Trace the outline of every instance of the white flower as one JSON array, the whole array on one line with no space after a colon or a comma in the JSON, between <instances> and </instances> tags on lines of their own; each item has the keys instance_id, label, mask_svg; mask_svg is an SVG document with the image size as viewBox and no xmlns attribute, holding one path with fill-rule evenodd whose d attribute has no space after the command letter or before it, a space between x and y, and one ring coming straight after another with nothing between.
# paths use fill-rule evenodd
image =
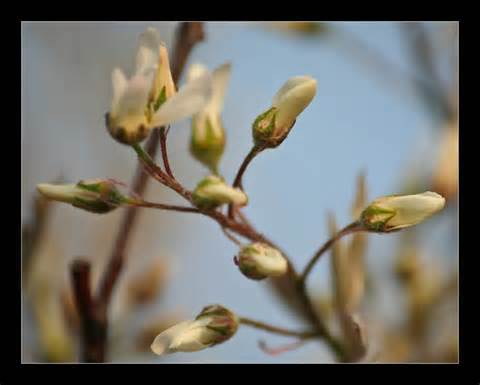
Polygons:
<instances>
[{"instance_id":1,"label":"white flower","mask_svg":"<svg viewBox=\"0 0 480 385\"><path fill-rule=\"evenodd\" d=\"M117 68L112 71L113 94L110 112L107 116L107 126L112 136L117 140L126 144L132 144L143 140L153 127L163 126L184 119L200 110L209 101L211 94L211 76L206 74L184 87L176 94L170 68L167 49L160 40L158 33L155 29L149 27L140 37L139 45L136 57L136 65L134 73L129 80L121 70Z\"/></svg>"},{"instance_id":2,"label":"white flower","mask_svg":"<svg viewBox=\"0 0 480 385\"><path fill-rule=\"evenodd\" d=\"M301 112L308 106L315 96L317 84L316 80L309 76L297 76L289 79L274 96L271 108L258 116L253 125L253 133L255 142L269 145L271 147L276 147L285 139Z\"/></svg>"},{"instance_id":3,"label":"white flower","mask_svg":"<svg viewBox=\"0 0 480 385\"><path fill-rule=\"evenodd\" d=\"M232 337L236 332L238 328L238 319L234 313L219 305L213 305L204 308L195 320L187 321L182 322L160 333L154 340L151 346L151 350L157 355L168 354L176 352L192 352L199 351L225 341Z\"/></svg>"},{"instance_id":4,"label":"white flower","mask_svg":"<svg viewBox=\"0 0 480 385\"><path fill-rule=\"evenodd\" d=\"M248 197L241 189L232 187L226 184L223 179L217 176L212 175L200 180L192 194L193 203L198 207L204 209L208 209L216 207L223 204L232 204L241 206L246 205L248 201Z\"/></svg>"},{"instance_id":5,"label":"white flower","mask_svg":"<svg viewBox=\"0 0 480 385\"><path fill-rule=\"evenodd\" d=\"M121 194L115 186L113 182L109 180L99 179L92 179L78 182L77 184L58 185L46 184L37 184L38 191L47 198L53 200L71 204L75 207L96 213L106 213L111 211L123 203L128 203L129 199Z\"/></svg>"},{"instance_id":6,"label":"white flower","mask_svg":"<svg viewBox=\"0 0 480 385\"><path fill-rule=\"evenodd\" d=\"M287 261L280 251L263 243L256 242L243 247L242 247L236 260L240 270L243 274L249 278L257 280L263 279L269 276L280 276L286 273L288 269L288 265Z\"/></svg>"},{"instance_id":7,"label":"white flower","mask_svg":"<svg viewBox=\"0 0 480 385\"><path fill-rule=\"evenodd\" d=\"M366 228L372 231L378 231L383 232L396 230L415 225L423 221L429 217L443 209L446 200L440 195L434 192L424 192L424 193L412 195L395 195L378 198L371 203L363 212L361 216L361 221Z\"/></svg>"},{"instance_id":8,"label":"white flower","mask_svg":"<svg viewBox=\"0 0 480 385\"><path fill-rule=\"evenodd\" d=\"M231 66L229 63L225 63L213 71L212 76L212 94L211 98L205 107L199 112L194 115L192 119L192 130L190 150L193 156L199 161L207 166L215 173L217 172L218 163L223 153L225 146L225 133L221 118L221 113L223 106L225 91L229 81ZM188 74L189 83L210 72L207 68L200 64L195 64L190 67Z\"/></svg>"}]
</instances>

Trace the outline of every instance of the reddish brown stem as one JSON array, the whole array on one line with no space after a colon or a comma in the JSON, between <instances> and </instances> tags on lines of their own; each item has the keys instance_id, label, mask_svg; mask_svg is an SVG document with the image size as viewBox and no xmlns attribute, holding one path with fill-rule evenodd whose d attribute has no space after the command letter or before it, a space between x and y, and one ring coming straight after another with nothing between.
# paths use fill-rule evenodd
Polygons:
<instances>
[{"instance_id":1,"label":"reddish brown stem","mask_svg":"<svg viewBox=\"0 0 480 385\"><path fill-rule=\"evenodd\" d=\"M166 143L167 139L167 133L164 127L160 127L160 142L161 148L162 158L166 173L173 179L175 179L169 163L169 159L168 156Z\"/></svg>"},{"instance_id":2,"label":"reddish brown stem","mask_svg":"<svg viewBox=\"0 0 480 385\"><path fill-rule=\"evenodd\" d=\"M266 148L261 145L254 145L243 161L237 172L236 176L233 183L233 187L239 187L243 190L242 178L248 166L255 157L258 154ZM229 204L228 213L229 218L234 218L234 206Z\"/></svg>"}]
</instances>

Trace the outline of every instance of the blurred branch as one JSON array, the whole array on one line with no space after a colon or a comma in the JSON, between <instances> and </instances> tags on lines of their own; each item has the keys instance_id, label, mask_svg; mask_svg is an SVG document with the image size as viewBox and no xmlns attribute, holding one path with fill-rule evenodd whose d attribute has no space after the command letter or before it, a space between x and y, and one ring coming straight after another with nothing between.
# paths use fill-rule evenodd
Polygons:
<instances>
[{"instance_id":1,"label":"blurred branch","mask_svg":"<svg viewBox=\"0 0 480 385\"><path fill-rule=\"evenodd\" d=\"M353 54L358 61L378 77L380 77L391 85L393 90L407 92L416 91L415 93L429 109L432 112L436 115L440 113L443 120L453 115L447 98L443 91L436 86L432 81L428 81L423 78L409 73L402 70L389 60L381 53L373 48L368 44L343 28L336 27L332 29L332 37L336 38L340 45L348 51L348 53ZM408 23L408 25L412 25L416 23Z\"/></svg>"},{"instance_id":2,"label":"blurred branch","mask_svg":"<svg viewBox=\"0 0 480 385\"><path fill-rule=\"evenodd\" d=\"M109 261L103 274L98 294L93 300L94 307L97 313L93 320L94 328L100 335L101 339L90 339L86 327L83 331L83 338L85 346L85 352L94 352L93 356L84 358L99 362L105 362L106 338L108 325L107 312L113 290L123 266L125 250L137 217L137 207L129 207L126 212L121 223ZM193 47L204 38L203 23L197 22L185 22L180 24L176 37L176 42L173 54L172 67L172 76L175 83L177 82L190 53ZM137 168L133 183L133 192L141 196L145 190L148 176L143 170L143 166L140 162ZM157 152L159 141L159 128L153 130L145 146L145 150L153 159ZM71 277L78 281L75 285L80 285L78 272ZM79 307L79 311L85 311L88 309ZM98 347L94 346L97 342L102 346ZM88 318L88 313L81 316ZM81 293L85 293L82 289Z\"/></svg>"},{"instance_id":3,"label":"blurred branch","mask_svg":"<svg viewBox=\"0 0 480 385\"><path fill-rule=\"evenodd\" d=\"M448 96L447 92L442 85L442 81L438 75L435 65L434 53L424 23L416 22L412 23L402 23L400 24L405 34L412 57L414 59L422 73L421 78L415 79L414 83L418 89L418 93L423 96L424 103L431 109L434 114L439 114L442 120L449 120L454 116Z\"/></svg>"}]
</instances>

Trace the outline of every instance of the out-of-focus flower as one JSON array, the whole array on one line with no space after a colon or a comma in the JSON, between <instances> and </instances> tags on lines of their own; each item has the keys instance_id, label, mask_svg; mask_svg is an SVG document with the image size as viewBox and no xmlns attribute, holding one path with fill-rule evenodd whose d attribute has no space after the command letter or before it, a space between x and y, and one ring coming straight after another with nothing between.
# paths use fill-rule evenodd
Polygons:
<instances>
[{"instance_id":1,"label":"out-of-focus flower","mask_svg":"<svg viewBox=\"0 0 480 385\"><path fill-rule=\"evenodd\" d=\"M198 207L202 209L211 209L223 204L233 204L242 206L247 204L248 198L246 194L241 189L232 187L226 184L223 179L217 176L212 175L200 180L192 194L193 203Z\"/></svg>"},{"instance_id":2,"label":"out-of-focus flower","mask_svg":"<svg viewBox=\"0 0 480 385\"><path fill-rule=\"evenodd\" d=\"M190 146L190 150L193 156L200 162L209 168L213 173L217 173L219 161L224 151L225 145L225 131L222 123L221 116L226 88L230 77L231 66L229 63L225 63L213 71L212 76L212 97L206 106L199 112L194 115L192 119L192 129ZM189 82L194 80L208 72L207 68L200 64L195 64L190 67L188 75Z\"/></svg>"},{"instance_id":3,"label":"out-of-focus flower","mask_svg":"<svg viewBox=\"0 0 480 385\"><path fill-rule=\"evenodd\" d=\"M434 172L432 184L435 190L440 192L447 200L455 198L458 190L458 170L459 166L458 161L458 155L459 137L458 124L451 124L444 129L440 145L438 159L435 171Z\"/></svg>"},{"instance_id":4,"label":"out-of-focus flower","mask_svg":"<svg viewBox=\"0 0 480 385\"><path fill-rule=\"evenodd\" d=\"M128 302L135 305L141 305L153 301L163 286L165 282L167 270L164 261L158 260L149 265L147 269L143 271L128 282L127 288Z\"/></svg>"},{"instance_id":5,"label":"out-of-focus flower","mask_svg":"<svg viewBox=\"0 0 480 385\"><path fill-rule=\"evenodd\" d=\"M310 104L316 93L317 81L309 76L297 76L289 79L279 90L273 99L272 107L258 116L253 124L253 134L254 142L258 145L263 145L267 147L277 147L287 137L297 118L304 109Z\"/></svg>"},{"instance_id":6,"label":"out-of-focus flower","mask_svg":"<svg viewBox=\"0 0 480 385\"><path fill-rule=\"evenodd\" d=\"M236 260L236 262L241 272L247 277L256 280L260 280L271 276L275 277L280 276L286 273L288 269L288 265L287 261L280 251L266 244L258 242L256 242L242 247Z\"/></svg>"},{"instance_id":7,"label":"out-of-focus flower","mask_svg":"<svg viewBox=\"0 0 480 385\"><path fill-rule=\"evenodd\" d=\"M321 35L327 32L328 30L326 23L322 22L313 22L307 21L303 22L299 21L295 21L293 22L274 22L267 24L272 28L279 31L294 34L305 36L316 36Z\"/></svg>"},{"instance_id":8,"label":"out-of-focus flower","mask_svg":"<svg viewBox=\"0 0 480 385\"><path fill-rule=\"evenodd\" d=\"M211 76L207 73L190 82L176 93L170 69L167 49L161 41L157 30L149 27L140 37L139 46L136 58L136 67L133 75L129 80L120 68L115 68L112 73L113 95L111 109L107 116L107 127L111 135L118 141L125 144L135 144L146 138L153 127L160 127L186 118L201 110L209 100L212 92Z\"/></svg>"},{"instance_id":9,"label":"out-of-focus flower","mask_svg":"<svg viewBox=\"0 0 480 385\"><path fill-rule=\"evenodd\" d=\"M153 342L150 349L157 355L167 354L177 352L192 352L201 350L218 344L224 342L232 337L238 329L239 321L236 315L221 305L212 305L204 308L200 314L192 321L184 321L166 330L158 335Z\"/></svg>"},{"instance_id":10,"label":"out-of-focus flower","mask_svg":"<svg viewBox=\"0 0 480 385\"><path fill-rule=\"evenodd\" d=\"M60 296L55 295L55 292L48 290L49 291L35 296L33 306L38 328L40 341L42 346L42 350L45 355L47 360L51 362L69 362L73 361L74 355L74 349L73 340L67 328L62 307L60 300Z\"/></svg>"},{"instance_id":11,"label":"out-of-focus flower","mask_svg":"<svg viewBox=\"0 0 480 385\"><path fill-rule=\"evenodd\" d=\"M61 185L43 184L38 184L37 189L40 193L49 199L62 202L68 203L78 208L95 213L106 213L111 211L123 204L129 203L131 199L121 194L113 181L105 179L91 179L81 181L76 184Z\"/></svg>"},{"instance_id":12,"label":"out-of-focus flower","mask_svg":"<svg viewBox=\"0 0 480 385\"><path fill-rule=\"evenodd\" d=\"M395 195L382 197L375 200L361 213L361 221L364 227L370 231L381 232L387 232L397 230L418 224L443 209L446 200L440 195L434 192L424 192L424 193L412 195Z\"/></svg>"}]
</instances>

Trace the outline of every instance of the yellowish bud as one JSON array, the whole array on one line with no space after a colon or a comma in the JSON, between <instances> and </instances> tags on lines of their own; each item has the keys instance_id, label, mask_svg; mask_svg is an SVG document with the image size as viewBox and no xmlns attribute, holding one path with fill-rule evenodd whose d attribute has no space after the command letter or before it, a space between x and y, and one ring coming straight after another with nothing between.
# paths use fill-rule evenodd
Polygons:
<instances>
[{"instance_id":1,"label":"yellowish bud","mask_svg":"<svg viewBox=\"0 0 480 385\"><path fill-rule=\"evenodd\" d=\"M80 208L93 213L106 213L113 210L122 204L126 203L130 200L120 193L112 181L103 179L92 179L78 182L77 184L61 185L41 184L37 185L38 191L47 198L53 200L68 203L75 207Z\"/></svg>"},{"instance_id":2,"label":"yellowish bud","mask_svg":"<svg viewBox=\"0 0 480 385\"><path fill-rule=\"evenodd\" d=\"M393 231L415 225L423 221L443 209L446 200L439 194L432 192L424 192L424 193L412 195L395 195L382 197L375 200L361 213L361 221L364 227L370 231L379 232L386 232Z\"/></svg>"},{"instance_id":3,"label":"yellowish bud","mask_svg":"<svg viewBox=\"0 0 480 385\"><path fill-rule=\"evenodd\" d=\"M224 342L229 339L236 333L239 323L238 317L231 311L220 305L206 306L199 315L192 321L184 321L162 332L156 337L151 346L151 350L157 355L168 354L176 352L192 352L202 350Z\"/></svg>"},{"instance_id":4,"label":"yellowish bud","mask_svg":"<svg viewBox=\"0 0 480 385\"><path fill-rule=\"evenodd\" d=\"M308 76L297 76L289 79L280 89L275 96L272 103L272 107L258 116L253 124L252 130L255 144L273 148L281 144L288 135L297 118L304 109L308 106L315 96L317 83L316 80Z\"/></svg>"},{"instance_id":5,"label":"yellowish bud","mask_svg":"<svg viewBox=\"0 0 480 385\"><path fill-rule=\"evenodd\" d=\"M235 260L242 274L251 279L258 280L264 279L270 276L276 277L285 274L288 269L288 265L287 261L280 251L263 243L256 242L243 247L241 249L238 256Z\"/></svg>"},{"instance_id":6,"label":"yellowish bud","mask_svg":"<svg viewBox=\"0 0 480 385\"><path fill-rule=\"evenodd\" d=\"M193 203L198 207L202 209L211 209L219 206L223 204L233 204L241 206L246 205L248 201L248 197L241 189L232 187L226 184L222 178L213 175L200 180L192 194Z\"/></svg>"}]
</instances>

